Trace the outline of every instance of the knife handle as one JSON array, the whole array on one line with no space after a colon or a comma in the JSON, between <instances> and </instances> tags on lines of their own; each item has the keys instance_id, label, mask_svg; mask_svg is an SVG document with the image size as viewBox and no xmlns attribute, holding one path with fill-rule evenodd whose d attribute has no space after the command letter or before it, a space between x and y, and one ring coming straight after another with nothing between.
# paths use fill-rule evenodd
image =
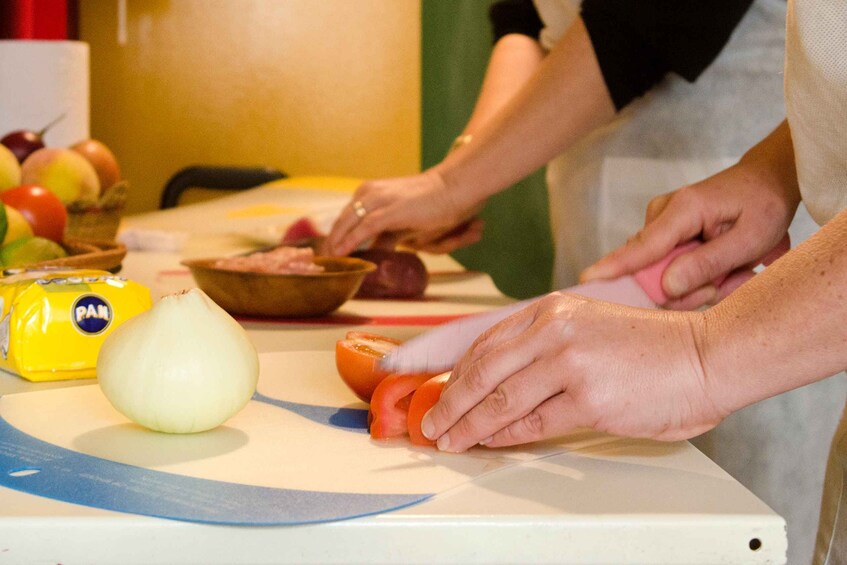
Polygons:
<instances>
[{"instance_id":1,"label":"knife handle","mask_svg":"<svg viewBox=\"0 0 847 565\"><path fill-rule=\"evenodd\" d=\"M667 267L675 258L691 251L703 244L700 240L693 240L686 243L678 245L666 256L662 259L635 273L634 278L652 301L659 305L664 305L670 300L664 291L662 285L662 278ZM722 275L713 282L716 286L721 284L725 280L726 276Z\"/></svg>"}]
</instances>

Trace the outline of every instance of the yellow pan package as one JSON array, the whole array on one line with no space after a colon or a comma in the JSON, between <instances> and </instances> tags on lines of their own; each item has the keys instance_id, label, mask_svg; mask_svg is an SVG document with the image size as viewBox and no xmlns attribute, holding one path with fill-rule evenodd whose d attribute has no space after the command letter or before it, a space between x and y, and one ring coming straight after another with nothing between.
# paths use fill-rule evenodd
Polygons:
<instances>
[{"instance_id":1,"label":"yellow pan package","mask_svg":"<svg viewBox=\"0 0 847 565\"><path fill-rule=\"evenodd\" d=\"M0 279L0 368L19 375L31 381L43 381L90 378L95 376L97 357L102 343L112 330L125 321L151 307L151 298L148 288L122 277L100 270L52 270L48 271L28 271Z\"/></svg>"}]
</instances>

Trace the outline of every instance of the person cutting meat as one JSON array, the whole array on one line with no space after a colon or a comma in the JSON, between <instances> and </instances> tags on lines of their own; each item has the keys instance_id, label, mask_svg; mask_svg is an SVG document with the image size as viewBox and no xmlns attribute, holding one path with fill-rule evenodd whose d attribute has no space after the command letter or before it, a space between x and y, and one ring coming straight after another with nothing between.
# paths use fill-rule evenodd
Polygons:
<instances>
[{"instance_id":1,"label":"person cutting meat","mask_svg":"<svg viewBox=\"0 0 847 565\"><path fill-rule=\"evenodd\" d=\"M785 6L784 0L723 0L707 4L690 0L668 4L659 0L638 3L604 0L538 0L538 11L529 0L510 0L493 5L492 12L496 41L475 110L446 160L421 174L397 179L383 179L365 182L340 214L325 246L332 254L345 254L379 234L430 251L450 251L481 237L480 225L472 220L487 197L506 188L546 163L556 253L553 288L573 286L581 270L625 241L643 220L642 212L650 198L685 183L695 182L731 164L785 115L780 94Z\"/></svg>"},{"instance_id":2,"label":"person cutting meat","mask_svg":"<svg viewBox=\"0 0 847 565\"><path fill-rule=\"evenodd\" d=\"M644 228L630 241L582 273L584 279L611 278L638 270L668 253L675 245L700 236L706 243L671 263L662 280L665 292L690 308L715 297L724 299L706 311L649 311L585 299L566 293L555 293L502 322L481 336L457 365L440 401L422 421L422 432L446 451L462 451L477 443L493 447L517 444L565 433L580 426L624 436L676 441L696 436L747 405L829 377L847 367L847 165L847 60L842 56L847 46L847 5L837 0L789 0L785 84L787 120L731 167L707 179L651 200ZM847 419L843 419L832 443L813 563L830 565L847 562ZM754 263L782 240L801 197L822 229L731 293L716 281Z\"/></svg>"},{"instance_id":3,"label":"person cutting meat","mask_svg":"<svg viewBox=\"0 0 847 565\"><path fill-rule=\"evenodd\" d=\"M641 225L649 199L685 184L694 183L737 161L744 151L768 133L785 116L781 96L785 0L657 1L628 2L621 0L508 0L494 5L492 12L496 40L479 98L468 123L443 162L417 176L364 182L340 215L328 239L328 252L345 254L372 237L389 244L399 239L414 248L445 253L482 238L482 226L476 215L486 199L546 163L555 252L554 289L574 285L580 271L621 244ZM847 387L835 379L748 408L694 442L697 446L788 520L791 551L807 555L812 543L829 436L835 427ZM813 231L812 222L802 208L791 230L795 243ZM788 432L776 431L789 418L795 423ZM801 473L795 470L796 461L810 461ZM716 291L708 287L699 290L709 300ZM806 414L809 405L817 407L814 419Z\"/></svg>"}]
</instances>

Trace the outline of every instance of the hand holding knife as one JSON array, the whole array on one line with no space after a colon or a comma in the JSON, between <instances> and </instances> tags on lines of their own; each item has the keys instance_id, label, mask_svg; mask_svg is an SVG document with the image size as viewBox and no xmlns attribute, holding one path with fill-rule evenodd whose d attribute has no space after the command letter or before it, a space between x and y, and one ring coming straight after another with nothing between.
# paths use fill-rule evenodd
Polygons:
<instances>
[{"instance_id":1,"label":"hand holding knife","mask_svg":"<svg viewBox=\"0 0 847 565\"><path fill-rule=\"evenodd\" d=\"M543 297L537 297L494 310L447 323L412 339L390 352L381 362L381 366L387 370L406 373L425 372L434 373L451 369L484 331ZM634 274L611 280L598 280L568 288L563 291L587 297L640 308L656 308L666 303L668 298L663 291L661 281L665 270L673 259L701 245L701 241L692 241L676 247L664 258Z\"/></svg>"}]
</instances>

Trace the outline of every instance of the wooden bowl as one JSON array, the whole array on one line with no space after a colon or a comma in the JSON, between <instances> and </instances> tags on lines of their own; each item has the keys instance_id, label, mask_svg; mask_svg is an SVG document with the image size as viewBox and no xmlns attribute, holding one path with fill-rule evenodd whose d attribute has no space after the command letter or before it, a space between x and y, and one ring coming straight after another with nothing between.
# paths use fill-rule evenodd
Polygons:
<instances>
[{"instance_id":1,"label":"wooden bowl","mask_svg":"<svg viewBox=\"0 0 847 565\"><path fill-rule=\"evenodd\" d=\"M65 239L62 246L68 254L66 257L35 263L16 265L10 269L92 269L118 272L127 251L125 245L112 241L85 241L73 239Z\"/></svg>"},{"instance_id":2,"label":"wooden bowl","mask_svg":"<svg viewBox=\"0 0 847 565\"><path fill-rule=\"evenodd\" d=\"M355 294L367 274L377 269L373 263L359 259L347 257L330 257L316 256L313 262L324 267L323 273L282 275L229 270L213 267L218 258L188 260L181 262L191 270L197 284L208 296L229 313L261 317L274 317L295 318L320 316L335 311Z\"/></svg>"}]
</instances>

